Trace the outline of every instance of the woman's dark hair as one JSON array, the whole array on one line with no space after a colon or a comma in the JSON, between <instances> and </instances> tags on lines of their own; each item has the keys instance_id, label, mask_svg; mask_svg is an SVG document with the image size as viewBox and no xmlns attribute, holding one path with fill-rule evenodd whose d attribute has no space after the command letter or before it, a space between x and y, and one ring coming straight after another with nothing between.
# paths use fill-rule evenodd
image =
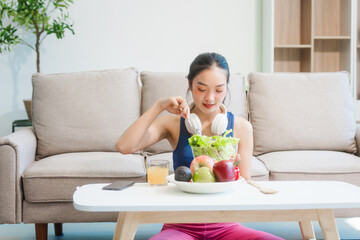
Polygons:
<instances>
[{"instance_id":1,"label":"woman's dark hair","mask_svg":"<svg viewBox=\"0 0 360 240\"><path fill-rule=\"evenodd\" d=\"M217 53L205 53L198 55L193 61L190 66L189 73L187 77L189 82L189 87L187 93L189 93L194 78L203 71L209 69L213 67L217 67L226 71L226 80L227 84L229 83L229 79L230 75L229 68L228 64L225 58L221 55Z\"/></svg>"}]
</instances>

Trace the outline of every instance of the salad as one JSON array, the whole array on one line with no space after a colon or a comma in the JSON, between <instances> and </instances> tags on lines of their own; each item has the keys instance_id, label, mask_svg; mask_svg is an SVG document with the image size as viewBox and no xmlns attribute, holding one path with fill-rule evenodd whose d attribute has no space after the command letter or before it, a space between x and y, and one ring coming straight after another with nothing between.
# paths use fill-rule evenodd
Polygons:
<instances>
[{"instance_id":1,"label":"salad","mask_svg":"<svg viewBox=\"0 0 360 240\"><path fill-rule=\"evenodd\" d=\"M236 147L240 139L231 137L225 137L233 130L226 130L223 136L213 136L209 137L196 134L189 138L188 140L193 152L194 157L202 155L206 155L217 160L218 161L223 160L227 160L235 158L236 154Z\"/></svg>"}]
</instances>

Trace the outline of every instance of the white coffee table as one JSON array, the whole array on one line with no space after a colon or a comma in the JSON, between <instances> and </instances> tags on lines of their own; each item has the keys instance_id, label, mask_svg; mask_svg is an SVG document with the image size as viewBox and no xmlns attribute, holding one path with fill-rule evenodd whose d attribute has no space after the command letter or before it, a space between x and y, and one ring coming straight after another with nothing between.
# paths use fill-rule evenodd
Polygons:
<instances>
[{"instance_id":1,"label":"white coffee table","mask_svg":"<svg viewBox=\"0 0 360 240\"><path fill-rule=\"evenodd\" d=\"M263 194L253 187L244 182L240 184L232 191L216 194L194 194L182 192L174 184L164 187L151 187L145 183L137 183L133 187L120 191L106 191L101 189L105 184L92 184L79 187L73 195L73 202L76 209L83 211L97 212L118 211L119 215L115 232L113 239L129 240L134 238L139 223L195 223L236 222L258 222L295 221L299 222L303 239L316 239L311 221L318 221L320 225L325 239L339 239L338 232L333 212L333 208L360 208L360 187L343 182L329 181L270 181L260 183L278 190L278 194L268 195Z\"/></svg>"}]
</instances>

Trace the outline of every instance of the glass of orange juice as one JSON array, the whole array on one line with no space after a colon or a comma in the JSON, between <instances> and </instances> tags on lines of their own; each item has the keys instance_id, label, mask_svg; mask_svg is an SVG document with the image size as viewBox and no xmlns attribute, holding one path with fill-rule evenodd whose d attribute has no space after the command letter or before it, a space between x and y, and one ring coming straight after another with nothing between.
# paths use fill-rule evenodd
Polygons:
<instances>
[{"instance_id":1,"label":"glass of orange juice","mask_svg":"<svg viewBox=\"0 0 360 240\"><path fill-rule=\"evenodd\" d=\"M169 172L169 161L167 160L159 160L155 159L153 160L148 160L147 163L147 176L149 185L154 186L165 186L167 185L167 181L166 177L168 176Z\"/></svg>"}]
</instances>

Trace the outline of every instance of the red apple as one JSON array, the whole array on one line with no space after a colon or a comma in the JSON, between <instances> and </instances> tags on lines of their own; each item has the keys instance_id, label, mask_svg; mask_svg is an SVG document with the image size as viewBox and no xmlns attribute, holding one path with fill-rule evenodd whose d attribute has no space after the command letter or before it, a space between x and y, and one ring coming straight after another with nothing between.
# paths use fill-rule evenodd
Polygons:
<instances>
[{"instance_id":1,"label":"red apple","mask_svg":"<svg viewBox=\"0 0 360 240\"><path fill-rule=\"evenodd\" d=\"M235 171L233 163L231 160L221 160L223 161L216 162L213 167L213 172L215 176L216 180L216 181L221 182L235 181Z\"/></svg>"},{"instance_id":2,"label":"red apple","mask_svg":"<svg viewBox=\"0 0 360 240\"><path fill-rule=\"evenodd\" d=\"M191 173L194 174L196 170L197 170L201 167L205 166L209 168L212 171L214 163L214 160L210 157L205 155L201 155L193 159L190 166Z\"/></svg>"}]
</instances>

